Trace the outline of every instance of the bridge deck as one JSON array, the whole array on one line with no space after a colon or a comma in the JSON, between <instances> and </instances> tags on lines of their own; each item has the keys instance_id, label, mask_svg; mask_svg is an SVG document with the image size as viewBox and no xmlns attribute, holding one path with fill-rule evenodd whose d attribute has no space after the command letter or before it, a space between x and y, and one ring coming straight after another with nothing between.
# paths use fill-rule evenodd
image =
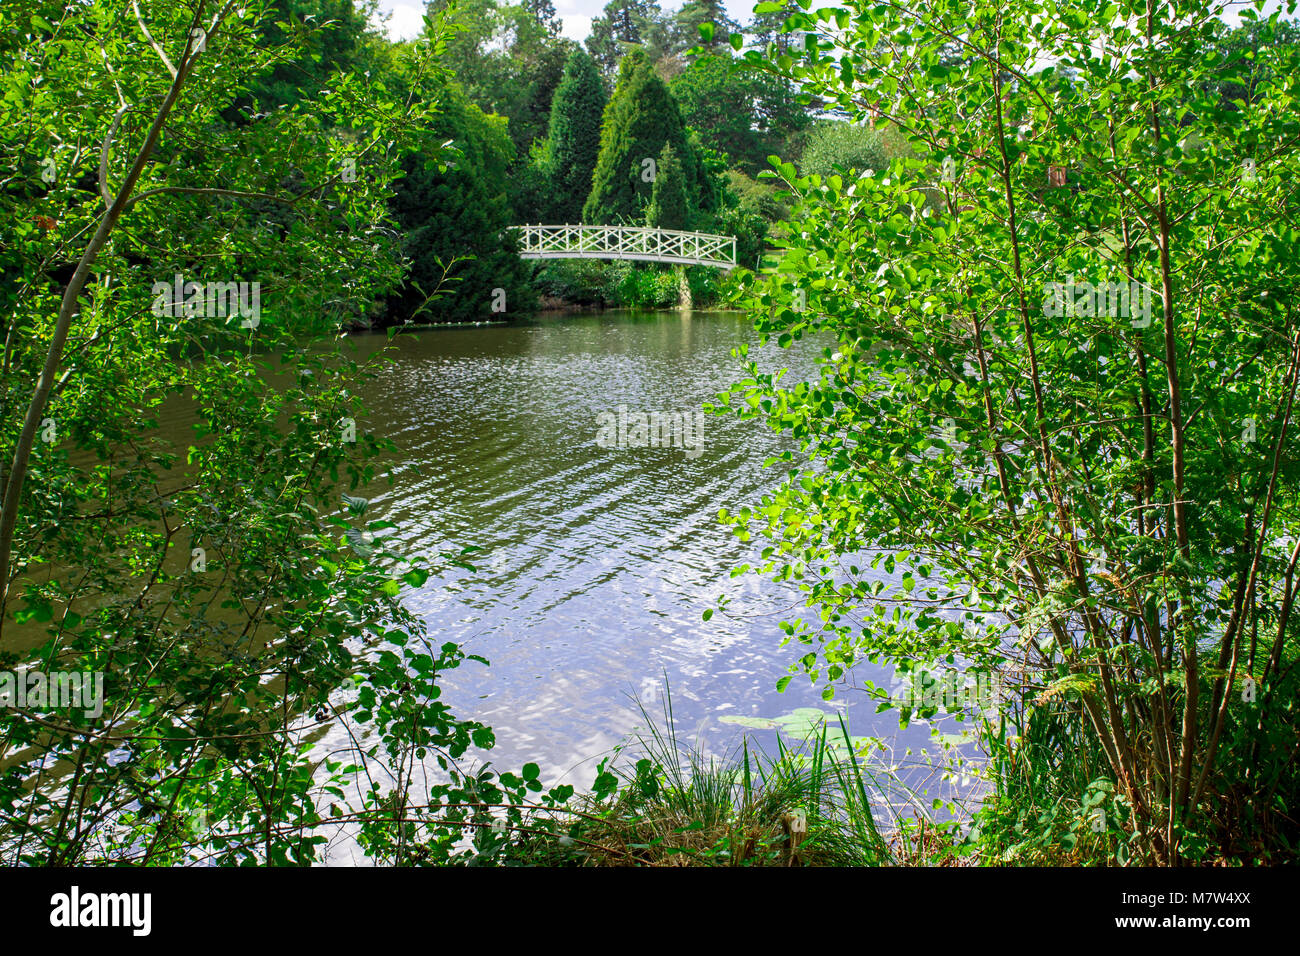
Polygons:
<instances>
[{"instance_id":1,"label":"bridge deck","mask_svg":"<svg viewBox=\"0 0 1300 956\"><path fill-rule=\"evenodd\" d=\"M530 225L512 227L520 236L520 257L528 259L599 258L700 265L729 269L736 266L736 238L728 236L645 227L574 225Z\"/></svg>"}]
</instances>

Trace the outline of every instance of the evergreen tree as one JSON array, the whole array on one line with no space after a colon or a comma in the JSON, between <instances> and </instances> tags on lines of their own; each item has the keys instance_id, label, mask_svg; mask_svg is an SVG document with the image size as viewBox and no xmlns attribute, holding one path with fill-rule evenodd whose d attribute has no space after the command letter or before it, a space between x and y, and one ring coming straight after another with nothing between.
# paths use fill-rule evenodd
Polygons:
<instances>
[{"instance_id":1,"label":"evergreen tree","mask_svg":"<svg viewBox=\"0 0 1300 956\"><path fill-rule=\"evenodd\" d=\"M552 0L522 0L521 6L535 17L539 24L546 28L547 32L554 36L559 36L562 29L562 24Z\"/></svg>"},{"instance_id":2,"label":"evergreen tree","mask_svg":"<svg viewBox=\"0 0 1300 956\"><path fill-rule=\"evenodd\" d=\"M658 158L657 173L652 189L650 202L646 217L647 225L665 229L686 230L691 229L691 219L685 184L684 170L677 154L671 144L666 143Z\"/></svg>"},{"instance_id":3,"label":"evergreen tree","mask_svg":"<svg viewBox=\"0 0 1300 956\"><path fill-rule=\"evenodd\" d=\"M444 172L425 168L422 156L409 154L403 162L407 175L398 182L390 207L405 236L403 251L412 264L405 284L388 302L389 319L397 322L413 319L417 321L494 318L492 308L495 289L505 290L506 315L529 310L535 302L528 264L518 258L508 227L514 218L507 192L508 170L515 151L502 117L486 115L453 86L446 97L436 133L454 140L462 155ZM444 296L433 303L425 300L438 286L448 266ZM453 264L456 257L473 257Z\"/></svg>"},{"instance_id":4,"label":"evergreen tree","mask_svg":"<svg viewBox=\"0 0 1300 956\"><path fill-rule=\"evenodd\" d=\"M563 78L554 95L550 117L547 150L544 159L544 175L551 192L550 216L554 222L581 222L583 205L591 189L592 177L600 150L601 120L606 104L605 88L594 60L581 50L574 50L566 64Z\"/></svg>"},{"instance_id":5,"label":"evergreen tree","mask_svg":"<svg viewBox=\"0 0 1300 956\"><path fill-rule=\"evenodd\" d=\"M796 102L794 87L785 79L745 68L723 55L699 56L670 83L670 89L689 129L698 134L704 145L727 156L731 165L751 175L768 167L767 157L776 154L784 157L797 154L795 144L812 122L809 110Z\"/></svg>"},{"instance_id":6,"label":"evergreen tree","mask_svg":"<svg viewBox=\"0 0 1300 956\"><path fill-rule=\"evenodd\" d=\"M632 51L620 65L617 85L604 114L601 133L601 148L593 175L591 191L583 208L583 222L607 224L642 221L655 177L652 173L665 144L670 144L680 158L689 209L709 211L716 207L716 191L698 153L689 138L675 100L642 51Z\"/></svg>"},{"instance_id":7,"label":"evergreen tree","mask_svg":"<svg viewBox=\"0 0 1300 956\"><path fill-rule=\"evenodd\" d=\"M784 33L784 24L787 17L796 10L783 8L776 10L766 10L761 13L755 12L744 31L753 42L763 46L774 42L781 51L787 51L794 42L795 33Z\"/></svg>"},{"instance_id":8,"label":"evergreen tree","mask_svg":"<svg viewBox=\"0 0 1300 956\"><path fill-rule=\"evenodd\" d=\"M553 94L561 79L569 54L578 45L557 35L554 21L547 20L546 4L500 2L496 0L458 0L453 20L461 28L448 40L441 62L453 72L469 100L488 113L506 116L518 159L525 161L533 142L545 135ZM446 0L433 0L428 7L431 13L446 7Z\"/></svg>"}]
</instances>

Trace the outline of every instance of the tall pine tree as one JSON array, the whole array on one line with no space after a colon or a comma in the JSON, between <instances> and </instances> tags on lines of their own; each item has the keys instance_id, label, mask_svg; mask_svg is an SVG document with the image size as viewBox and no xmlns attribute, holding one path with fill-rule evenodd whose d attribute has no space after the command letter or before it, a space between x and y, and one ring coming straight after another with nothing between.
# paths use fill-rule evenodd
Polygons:
<instances>
[{"instance_id":1,"label":"tall pine tree","mask_svg":"<svg viewBox=\"0 0 1300 956\"><path fill-rule=\"evenodd\" d=\"M716 50L728 45L729 34L740 31L740 24L728 15L722 0L687 0L673 16L670 30L673 52L682 52L697 45ZM707 41L703 41L699 31L700 24L711 23L714 28L711 38Z\"/></svg>"},{"instance_id":2,"label":"tall pine tree","mask_svg":"<svg viewBox=\"0 0 1300 956\"><path fill-rule=\"evenodd\" d=\"M584 203L591 189L592 178L600 148L601 119L606 103L605 87L596 64L586 52L576 50L569 57L563 76L553 98L550 115L547 153L544 159L544 175L551 192L550 221L575 224L581 220Z\"/></svg>"},{"instance_id":3,"label":"tall pine tree","mask_svg":"<svg viewBox=\"0 0 1300 956\"><path fill-rule=\"evenodd\" d=\"M592 179L592 188L583 208L583 222L597 224L642 223L655 178L653 173L665 144L670 144L681 162L688 206L693 216L695 210L710 211L716 206L716 192L698 153L692 146L675 100L646 57L640 50L628 54L620 64L616 88L605 110L601 134L601 148Z\"/></svg>"},{"instance_id":4,"label":"tall pine tree","mask_svg":"<svg viewBox=\"0 0 1300 956\"><path fill-rule=\"evenodd\" d=\"M586 44L587 48L605 75L611 75L615 71L624 52L631 47L646 43L655 25L662 22L663 14L656 0L610 0L604 8L603 15L593 18Z\"/></svg>"}]
</instances>

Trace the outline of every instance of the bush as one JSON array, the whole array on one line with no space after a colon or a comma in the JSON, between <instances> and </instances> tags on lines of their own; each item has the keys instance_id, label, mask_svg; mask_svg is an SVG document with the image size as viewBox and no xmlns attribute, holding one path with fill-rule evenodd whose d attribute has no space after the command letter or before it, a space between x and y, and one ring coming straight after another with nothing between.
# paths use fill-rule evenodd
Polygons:
<instances>
[{"instance_id":1,"label":"bush","mask_svg":"<svg viewBox=\"0 0 1300 956\"><path fill-rule=\"evenodd\" d=\"M833 173L870 170L879 171L888 167L891 159L881 133L871 126L837 121L823 121L813 128L807 135L799 167L801 174L827 176Z\"/></svg>"},{"instance_id":2,"label":"bush","mask_svg":"<svg viewBox=\"0 0 1300 956\"><path fill-rule=\"evenodd\" d=\"M1251 61L1201 53L1219 44L1217 23L1206 3L1163 4L1143 43L1095 52L1081 11L1012 0L967 9L882 7L852 0L836 71L786 57L768 66L867 118L887 90L871 89L871 76L910 76L899 110L911 116L918 156L901 156L872 176L804 177L788 162L777 169L796 206L775 274L755 278L744 299L765 339L786 347L806 335L833 336L816 381L784 387L752 361L720 409L765 420L800 443L783 463L790 479L758 505L727 516L742 537L765 537L764 571L801 586L814 613L783 625L787 642L803 646L794 669L834 687L863 658L898 667L988 671L1015 682L1014 709L985 727L998 770L1010 771L991 823L1043 828L1034 838L1082 856L1165 864L1285 860L1300 841L1295 744L1300 735L1294 668L1300 657L1300 465L1294 435L1300 367L1300 262L1294 224L1300 211L1299 43L1273 42L1269 24ZM1223 100L1218 85L1248 66L1257 80L1252 102ZM868 688L907 723L916 712L872 683ZM946 215L934 215L920 202L926 188L941 194ZM998 751L1004 730L1038 749ZM962 36L968 54L951 62L946 36ZM1093 12L1093 29L1110 29L1108 14ZM874 42L882 34L902 39L885 51Z\"/></svg>"},{"instance_id":3,"label":"bush","mask_svg":"<svg viewBox=\"0 0 1300 956\"><path fill-rule=\"evenodd\" d=\"M635 308L662 308L677 305L680 295L679 281L676 272L661 267L636 265L630 267L618 284L618 300L620 305Z\"/></svg>"},{"instance_id":4,"label":"bush","mask_svg":"<svg viewBox=\"0 0 1300 956\"><path fill-rule=\"evenodd\" d=\"M611 281L610 262L593 259L561 259L546 261L537 274L535 282L542 296L561 300L570 304L582 306L601 306L618 303L616 283Z\"/></svg>"}]
</instances>

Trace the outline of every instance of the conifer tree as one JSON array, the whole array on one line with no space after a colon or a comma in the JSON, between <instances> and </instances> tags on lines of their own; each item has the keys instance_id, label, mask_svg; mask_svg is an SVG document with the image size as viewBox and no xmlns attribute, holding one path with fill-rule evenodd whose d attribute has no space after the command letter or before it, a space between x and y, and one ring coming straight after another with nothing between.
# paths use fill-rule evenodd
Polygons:
<instances>
[{"instance_id":1,"label":"conifer tree","mask_svg":"<svg viewBox=\"0 0 1300 956\"><path fill-rule=\"evenodd\" d=\"M606 103L605 87L594 60L582 50L574 50L566 64L563 78L555 93L550 113L547 154L544 158L545 179L551 191L550 221L575 224L581 220L583 205L591 189L592 178L600 148L601 120Z\"/></svg>"},{"instance_id":2,"label":"conifer tree","mask_svg":"<svg viewBox=\"0 0 1300 956\"><path fill-rule=\"evenodd\" d=\"M403 251L411 262L405 283L388 298L389 322L493 318L498 289L504 292L505 313L527 312L534 302L529 265L516 255L513 236L508 230L514 217L507 192L508 172L515 150L502 117L485 114L454 86L446 92L435 135L453 139L461 152L453 167L443 171L427 168L419 155L408 155L402 163L407 174L397 182L389 207L404 233ZM444 295L433 303L427 298L440 284L448 267Z\"/></svg>"},{"instance_id":3,"label":"conifer tree","mask_svg":"<svg viewBox=\"0 0 1300 956\"><path fill-rule=\"evenodd\" d=\"M670 144L666 143L658 158L657 171L646 216L647 225L665 229L688 230L692 225L685 184L684 171L677 153Z\"/></svg>"},{"instance_id":4,"label":"conifer tree","mask_svg":"<svg viewBox=\"0 0 1300 956\"><path fill-rule=\"evenodd\" d=\"M601 148L593 175L591 191L583 208L583 222L607 224L643 222L657 170L658 159L666 143L670 145L680 160L689 211L713 209L717 196L697 150L692 145L674 98L642 51L633 51L621 62L615 90L604 112L601 134Z\"/></svg>"}]
</instances>

